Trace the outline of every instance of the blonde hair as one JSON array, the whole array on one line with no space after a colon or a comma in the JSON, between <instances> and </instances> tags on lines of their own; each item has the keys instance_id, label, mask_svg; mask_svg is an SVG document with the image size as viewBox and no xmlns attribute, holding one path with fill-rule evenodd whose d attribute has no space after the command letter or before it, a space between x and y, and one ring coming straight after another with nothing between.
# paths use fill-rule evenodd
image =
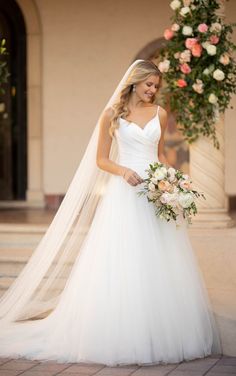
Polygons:
<instances>
[{"instance_id":1,"label":"blonde hair","mask_svg":"<svg viewBox=\"0 0 236 376\"><path fill-rule=\"evenodd\" d=\"M152 61L144 60L136 64L125 83L123 88L120 93L118 101L112 106L113 114L111 120L111 125L109 129L109 134L113 137L115 129L119 127L118 119L121 117L126 118L130 112L128 108L128 104L130 96L132 92L133 85L137 84L147 79L149 76L154 75L158 76L160 78L159 81L158 90L161 85L162 78L162 74L158 68ZM156 98L154 95L151 100L151 103L154 103Z\"/></svg>"}]
</instances>

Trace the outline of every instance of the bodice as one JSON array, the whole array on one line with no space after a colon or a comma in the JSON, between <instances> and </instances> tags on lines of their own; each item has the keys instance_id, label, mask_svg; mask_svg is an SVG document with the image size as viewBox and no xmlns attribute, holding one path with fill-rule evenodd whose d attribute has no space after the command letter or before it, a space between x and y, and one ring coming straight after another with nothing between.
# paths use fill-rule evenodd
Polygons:
<instances>
[{"instance_id":1,"label":"bodice","mask_svg":"<svg viewBox=\"0 0 236 376\"><path fill-rule=\"evenodd\" d=\"M117 162L122 165L134 169L143 179L146 175L144 170L148 168L149 164L155 161L158 162L158 144L160 139L161 133L161 129L158 112L159 108L158 107L157 114L144 126L146 127L142 128L134 122L130 122L120 117L118 120L119 122L119 127L115 129L114 135L117 143L118 151L118 158Z\"/></svg>"}]
</instances>

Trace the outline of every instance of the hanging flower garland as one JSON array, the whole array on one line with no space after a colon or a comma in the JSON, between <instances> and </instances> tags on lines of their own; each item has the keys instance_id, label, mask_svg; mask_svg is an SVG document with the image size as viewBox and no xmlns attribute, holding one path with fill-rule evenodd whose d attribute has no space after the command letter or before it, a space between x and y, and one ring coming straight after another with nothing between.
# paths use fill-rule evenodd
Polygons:
<instances>
[{"instance_id":1,"label":"hanging flower garland","mask_svg":"<svg viewBox=\"0 0 236 376\"><path fill-rule=\"evenodd\" d=\"M201 135L211 138L215 147L219 149L219 142L216 136L215 124L219 118L219 113L224 111L229 105L232 94L236 92L236 63L232 55L236 47L230 40L235 24L225 24L216 13L220 6L217 0L173 0L170 4L174 14L171 27L164 31L164 37L167 41L165 47L161 49L158 67L163 74L166 84L163 92L164 98L169 93L171 111L175 114L177 123L180 124L180 129L188 142L192 143Z\"/></svg>"}]
</instances>

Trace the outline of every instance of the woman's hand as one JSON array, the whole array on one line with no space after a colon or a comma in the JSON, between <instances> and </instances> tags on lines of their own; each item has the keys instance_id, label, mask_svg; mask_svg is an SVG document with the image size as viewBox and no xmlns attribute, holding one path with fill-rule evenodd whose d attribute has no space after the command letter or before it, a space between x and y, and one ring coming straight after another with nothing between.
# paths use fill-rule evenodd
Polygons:
<instances>
[{"instance_id":1,"label":"woman's hand","mask_svg":"<svg viewBox=\"0 0 236 376\"><path fill-rule=\"evenodd\" d=\"M144 180L133 170L128 168L126 169L125 169L123 173L123 177L130 185L135 186L143 182Z\"/></svg>"}]
</instances>

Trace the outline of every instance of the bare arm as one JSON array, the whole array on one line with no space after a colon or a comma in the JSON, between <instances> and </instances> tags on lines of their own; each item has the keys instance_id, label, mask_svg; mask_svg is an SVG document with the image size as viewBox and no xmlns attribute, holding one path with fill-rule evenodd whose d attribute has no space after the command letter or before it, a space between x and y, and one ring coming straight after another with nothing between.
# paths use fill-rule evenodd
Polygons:
<instances>
[{"instance_id":1,"label":"bare arm","mask_svg":"<svg viewBox=\"0 0 236 376\"><path fill-rule=\"evenodd\" d=\"M167 159L164 154L164 135L166 130L167 124L167 117L168 119L167 111L162 108L160 108L159 111L159 115L161 127L161 135L158 146L158 158L160 162L170 167L171 167Z\"/></svg>"},{"instance_id":2,"label":"bare arm","mask_svg":"<svg viewBox=\"0 0 236 376\"><path fill-rule=\"evenodd\" d=\"M97 149L96 163L99 168L113 174L122 176L129 184L133 185L137 185L143 181L141 177L134 171L124 166L118 164L109 159L109 156L112 142L112 138L109 133L109 129L111 124L112 111L114 110L110 109L105 110L101 118L99 126L99 135Z\"/></svg>"}]
</instances>

